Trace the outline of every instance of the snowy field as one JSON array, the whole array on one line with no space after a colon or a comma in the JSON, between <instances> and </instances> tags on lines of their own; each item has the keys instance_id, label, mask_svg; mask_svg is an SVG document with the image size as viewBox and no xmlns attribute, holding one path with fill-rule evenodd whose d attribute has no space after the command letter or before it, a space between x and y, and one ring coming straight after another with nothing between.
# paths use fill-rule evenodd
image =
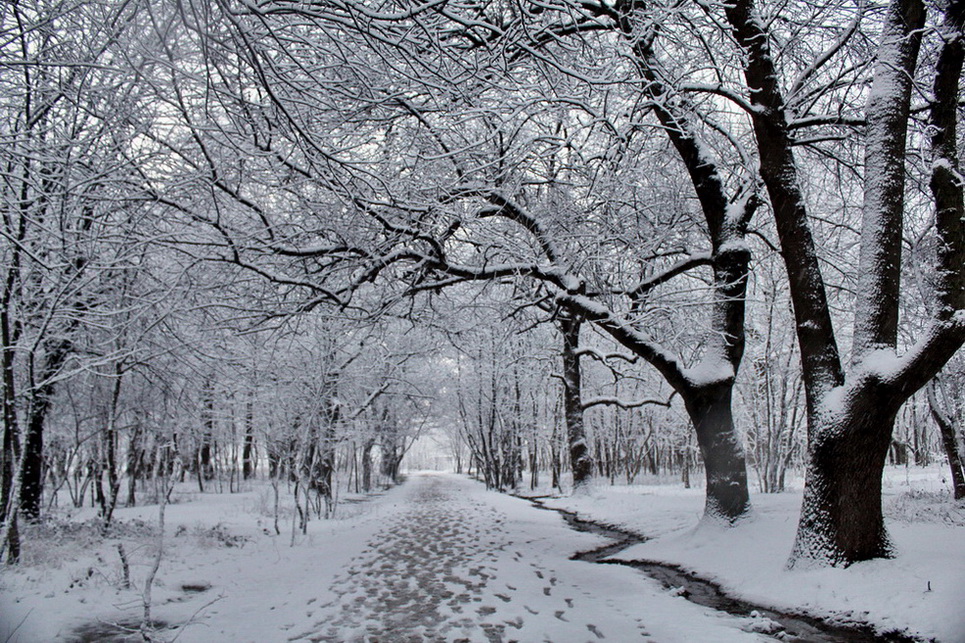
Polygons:
<instances>
[{"instance_id":1,"label":"snowy field","mask_svg":"<svg viewBox=\"0 0 965 643\"><path fill-rule=\"evenodd\" d=\"M348 497L333 520L310 522L307 536L292 536L292 507L282 506L281 536L273 531L273 490L265 484L237 494L198 494L185 485L167 508L164 554L152 597L153 618L176 627L160 633L159 640L212 641L362 640L372 635L387 640L632 640L663 642L775 640L755 631L754 619L728 616L695 605L628 568L569 561L569 555L604 543L601 537L571 531L555 513L540 510L519 499L487 491L477 482L450 475L415 475L403 486L369 498ZM678 484L594 488L587 496L552 499L550 504L654 538L623 552L620 557L671 561L718 581L736 595L780 608L873 623L884 631L899 630L949 643L965 642L965 508L949 500L938 468L888 470L886 512L898 552L897 559L860 564L845 570L783 571L793 535L800 493L754 496L755 516L734 530L698 524L703 500L700 490L685 490ZM25 564L0 575L0 640L31 642L86 640L104 640L105 623L137 624L142 612L141 590L157 547L157 506L117 510L117 528L104 540L97 535L89 509L64 515L42 531L28 536ZM119 543L129 559L131 588L124 588Z\"/></svg>"},{"instance_id":2,"label":"snowy field","mask_svg":"<svg viewBox=\"0 0 965 643\"><path fill-rule=\"evenodd\" d=\"M586 518L626 529L653 539L622 552L616 557L627 560L640 559L671 563L718 583L729 593L755 603L789 611L807 613L844 622L868 622L881 632L902 631L917 637L952 643L965 642L965 504L951 500L945 467L887 467L883 491L886 522L897 553L896 559L864 562L845 569L801 570L788 571L783 568L792 546L801 499L800 490L777 494L753 494L754 515L735 529L700 523L703 506L702 480L694 480L694 489L686 490L679 485L597 486L584 496L548 500L547 506L569 509Z\"/></svg>"}]
</instances>

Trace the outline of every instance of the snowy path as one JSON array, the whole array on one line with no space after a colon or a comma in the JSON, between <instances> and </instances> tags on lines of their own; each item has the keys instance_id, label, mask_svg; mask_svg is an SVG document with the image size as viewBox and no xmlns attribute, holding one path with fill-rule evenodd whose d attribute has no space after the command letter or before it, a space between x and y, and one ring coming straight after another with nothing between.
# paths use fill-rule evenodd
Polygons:
<instances>
[{"instance_id":1,"label":"snowy path","mask_svg":"<svg viewBox=\"0 0 965 643\"><path fill-rule=\"evenodd\" d=\"M408 482L403 508L395 513L331 582L336 597L313 614L314 624L291 635L289 640L334 641L583 641L754 640L758 638L736 629L741 621L706 613L665 592L632 571L611 567L604 568L568 560L574 550L593 546L599 539L567 531L558 517L532 509L519 500L483 491L479 484L452 476L418 476ZM651 616L655 630L644 615L656 609L661 614Z\"/></svg>"},{"instance_id":2,"label":"snowy path","mask_svg":"<svg viewBox=\"0 0 965 643\"><path fill-rule=\"evenodd\" d=\"M507 517L472 492L474 485L461 484L453 478L421 477L411 482L410 508L396 516L334 584L339 597L318 624L319 632L302 635L312 640L339 641L355 637L373 637L379 640L456 640L483 633L487 639L531 638L526 624L538 621L541 632L546 630L548 616L560 623L551 629L565 630L569 638L603 639L616 625L624 636L631 631L636 639L647 637L646 629L637 619L618 613L615 625L611 615L584 608L594 603L580 587L559 579L560 573L532 551L535 541L525 539L525 532L507 524Z\"/></svg>"}]
</instances>

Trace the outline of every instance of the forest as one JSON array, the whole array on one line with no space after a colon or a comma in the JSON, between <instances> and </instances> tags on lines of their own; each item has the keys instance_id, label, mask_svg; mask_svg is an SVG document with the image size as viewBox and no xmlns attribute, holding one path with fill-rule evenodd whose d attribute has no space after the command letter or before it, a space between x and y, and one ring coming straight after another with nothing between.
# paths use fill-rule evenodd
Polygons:
<instances>
[{"instance_id":1,"label":"forest","mask_svg":"<svg viewBox=\"0 0 965 643\"><path fill-rule=\"evenodd\" d=\"M289 502L296 532L339 514L342 497L387 489L416 469L445 469L475 477L491 490L585 496L595 489L658 480L702 491L703 521L735 527L754 514L755 498L796 488L803 493L786 569L839 569L896 555L882 507L882 479L887 467L933 467L954 501L965 497L965 205L960 164L965 5L961 0L829 1L661 0L16 0L0 6L0 326L3 436L0 553L11 569L30 557L35 535L85 507L106 539L123 507L160 506L177 490L234 495L265 484L273 495L273 533L283 533Z\"/></svg>"}]
</instances>

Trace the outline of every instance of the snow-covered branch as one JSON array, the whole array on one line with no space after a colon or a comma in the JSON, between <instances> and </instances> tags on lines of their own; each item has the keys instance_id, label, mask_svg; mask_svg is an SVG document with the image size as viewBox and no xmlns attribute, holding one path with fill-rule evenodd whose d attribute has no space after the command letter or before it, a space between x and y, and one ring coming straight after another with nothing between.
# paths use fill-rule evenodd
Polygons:
<instances>
[{"instance_id":1,"label":"snow-covered branch","mask_svg":"<svg viewBox=\"0 0 965 643\"><path fill-rule=\"evenodd\" d=\"M611 360L622 360L632 364L636 363L639 358L635 355L630 356L620 353L603 353L594 348L588 347L577 350L577 356L588 356L600 362L605 362Z\"/></svg>"},{"instance_id":2,"label":"snow-covered branch","mask_svg":"<svg viewBox=\"0 0 965 643\"><path fill-rule=\"evenodd\" d=\"M616 406L623 409L630 409L637 408L649 405L654 405L669 408L673 397L673 393L667 400L653 399L645 399L630 401L625 400L615 397L608 397L604 396L591 398L583 401L582 406L583 410L598 406Z\"/></svg>"},{"instance_id":3,"label":"snow-covered branch","mask_svg":"<svg viewBox=\"0 0 965 643\"><path fill-rule=\"evenodd\" d=\"M697 267L710 265L714 262L711 253L698 253L679 261L669 268L640 282L640 283L627 293L634 300L642 298L653 289L677 276Z\"/></svg>"},{"instance_id":4,"label":"snow-covered branch","mask_svg":"<svg viewBox=\"0 0 965 643\"><path fill-rule=\"evenodd\" d=\"M557 296L557 303L589 320L605 331L618 342L644 359L658 370L675 390L682 392L690 390L690 383L683 373L682 367L677 358L660 345L651 341L633 327L629 321L620 317L603 304L583 295L568 293L562 293Z\"/></svg>"}]
</instances>

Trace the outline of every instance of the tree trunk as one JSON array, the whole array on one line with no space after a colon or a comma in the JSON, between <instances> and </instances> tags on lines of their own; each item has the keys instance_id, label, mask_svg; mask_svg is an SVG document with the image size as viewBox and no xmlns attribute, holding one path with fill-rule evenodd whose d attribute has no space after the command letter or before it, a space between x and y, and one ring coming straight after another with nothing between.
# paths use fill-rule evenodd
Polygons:
<instances>
[{"instance_id":1,"label":"tree trunk","mask_svg":"<svg viewBox=\"0 0 965 643\"><path fill-rule=\"evenodd\" d=\"M943 448L946 454L952 478L954 498L957 500L965 498L965 471L957 442L955 429L953 421L941 408L936 398L934 390L934 383L927 388L928 402L932 416L939 429Z\"/></svg>"},{"instance_id":2,"label":"tree trunk","mask_svg":"<svg viewBox=\"0 0 965 643\"><path fill-rule=\"evenodd\" d=\"M114 370L110 404L108 408L103 437L105 460L104 464L106 469L108 486L108 495L101 507L101 516L105 529L110 523L117 503L120 487L120 478L117 460L117 420L123 373L121 363L116 363Z\"/></svg>"},{"instance_id":3,"label":"tree trunk","mask_svg":"<svg viewBox=\"0 0 965 643\"><path fill-rule=\"evenodd\" d=\"M7 550L6 559L8 563L18 563L20 556L20 542L17 522L19 489L15 477L20 456L19 433L17 429L15 412L13 408L11 391L4 389L4 420L2 466L2 478L0 478L0 520L3 526L0 532L5 534L6 542L0 541L0 551Z\"/></svg>"},{"instance_id":4,"label":"tree trunk","mask_svg":"<svg viewBox=\"0 0 965 643\"><path fill-rule=\"evenodd\" d=\"M371 453L375 443L374 438L368 438L363 445L361 457L362 459L362 488L364 492L369 492L372 488L372 458Z\"/></svg>"},{"instance_id":5,"label":"tree trunk","mask_svg":"<svg viewBox=\"0 0 965 643\"><path fill-rule=\"evenodd\" d=\"M567 430L567 437L575 490L584 487L591 480L593 464L586 441L581 392L581 372L579 350L579 337L582 320L570 315L562 315L559 320L563 341L562 357L563 363L563 383L564 413Z\"/></svg>"},{"instance_id":6,"label":"tree trunk","mask_svg":"<svg viewBox=\"0 0 965 643\"><path fill-rule=\"evenodd\" d=\"M33 521L39 519L43 489L43 428L46 411L42 412L38 409L34 409L30 416L23 447L25 451L23 460L24 464L21 489L20 510L25 519Z\"/></svg>"},{"instance_id":7,"label":"tree trunk","mask_svg":"<svg viewBox=\"0 0 965 643\"><path fill-rule=\"evenodd\" d=\"M141 445L141 425L135 424L132 429L129 441L126 470L128 478L128 483L127 506L132 508L136 503L136 487L138 478L144 475L144 451Z\"/></svg>"},{"instance_id":8,"label":"tree trunk","mask_svg":"<svg viewBox=\"0 0 965 643\"><path fill-rule=\"evenodd\" d=\"M706 481L705 517L733 522L745 514L750 506L743 446L734 424L731 401L733 388L732 382L728 381L695 389L685 397L684 401L696 431L698 444L705 467Z\"/></svg>"},{"instance_id":9,"label":"tree trunk","mask_svg":"<svg viewBox=\"0 0 965 643\"><path fill-rule=\"evenodd\" d=\"M24 442L24 467L21 492L21 513L29 520L39 519L44 482L43 439L44 426L53 398L55 385L53 381L54 376L60 371L70 353L72 346L68 339L47 344L48 354L39 382L32 396L29 413L27 430Z\"/></svg>"},{"instance_id":10,"label":"tree trunk","mask_svg":"<svg viewBox=\"0 0 965 643\"><path fill-rule=\"evenodd\" d=\"M203 490L203 481L212 480L215 476L215 472L212 454L215 422L214 413L214 384L212 379L206 378L203 384L203 394L201 416L201 439L197 454L196 461L199 486Z\"/></svg>"},{"instance_id":11,"label":"tree trunk","mask_svg":"<svg viewBox=\"0 0 965 643\"><path fill-rule=\"evenodd\" d=\"M242 458L242 471L244 480L249 480L255 473L254 438L253 401L249 399L246 406L245 423L245 431Z\"/></svg>"},{"instance_id":12,"label":"tree trunk","mask_svg":"<svg viewBox=\"0 0 965 643\"><path fill-rule=\"evenodd\" d=\"M842 408L827 412L832 417L813 431L809 448L807 474L801 515L796 539L788 568L801 564L843 566L870 559L891 557L892 549L884 524L881 503L882 476L898 407L884 393L865 389L853 392Z\"/></svg>"},{"instance_id":13,"label":"tree trunk","mask_svg":"<svg viewBox=\"0 0 965 643\"><path fill-rule=\"evenodd\" d=\"M528 455L530 474L530 489L534 490L538 487L539 481L539 460L538 443L537 438L534 434L529 445Z\"/></svg>"}]
</instances>

